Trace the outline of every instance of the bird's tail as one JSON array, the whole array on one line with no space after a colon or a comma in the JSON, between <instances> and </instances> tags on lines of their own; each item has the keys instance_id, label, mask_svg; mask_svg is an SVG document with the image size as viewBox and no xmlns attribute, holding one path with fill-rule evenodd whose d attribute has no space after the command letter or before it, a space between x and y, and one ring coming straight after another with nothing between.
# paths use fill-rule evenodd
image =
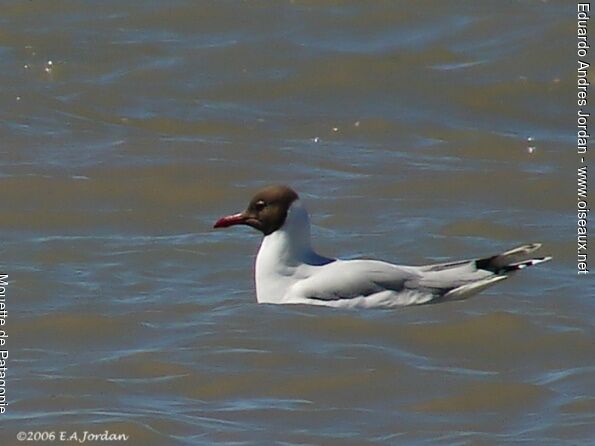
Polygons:
<instances>
[{"instance_id":1,"label":"bird's tail","mask_svg":"<svg viewBox=\"0 0 595 446\"><path fill-rule=\"evenodd\" d=\"M541 244L535 243L517 247L508 251L489 257L429 266L425 267L425 271L435 273L435 278L439 275L443 277L453 276L453 284L449 287L444 287L444 294L440 295L439 300L453 300L464 299L473 295L496 283L506 279L510 273L551 260L551 256L527 258L532 253L540 248Z\"/></svg>"},{"instance_id":2,"label":"bird's tail","mask_svg":"<svg viewBox=\"0 0 595 446\"><path fill-rule=\"evenodd\" d=\"M490 271L496 274L504 274L551 260L551 256L533 258L527 259L529 255L540 248L542 244L534 243L533 244L523 245L497 255L476 260L476 268Z\"/></svg>"},{"instance_id":3,"label":"bird's tail","mask_svg":"<svg viewBox=\"0 0 595 446\"><path fill-rule=\"evenodd\" d=\"M496 283L506 279L507 275L498 275L468 283L452 289L440 297L440 300L456 300L465 299L480 292Z\"/></svg>"}]
</instances>

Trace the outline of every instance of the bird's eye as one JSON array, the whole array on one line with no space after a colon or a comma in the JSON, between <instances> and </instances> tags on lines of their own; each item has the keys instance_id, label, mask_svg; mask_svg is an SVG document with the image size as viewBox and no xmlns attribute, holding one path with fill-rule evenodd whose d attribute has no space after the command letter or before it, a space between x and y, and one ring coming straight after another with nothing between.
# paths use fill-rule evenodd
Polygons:
<instances>
[{"instance_id":1,"label":"bird's eye","mask_svg":"<svg viewBox=\"0 0 595 446\"><path fill-rule=\"evenodd\" d=\"M260 200L256 202L255 205L256 210L260 211L264 209L266 207L266 203L262 200Z\"/></svg>"}]
</instances>

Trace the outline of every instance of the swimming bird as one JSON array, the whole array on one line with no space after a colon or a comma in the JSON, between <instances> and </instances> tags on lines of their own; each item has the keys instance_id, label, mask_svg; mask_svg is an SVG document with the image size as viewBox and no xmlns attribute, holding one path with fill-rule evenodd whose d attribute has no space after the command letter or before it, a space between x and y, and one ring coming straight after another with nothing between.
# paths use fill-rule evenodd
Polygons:
<instances>
[{"instance_id":1,"label":"swimming bird","mask_svg":"<svg viewBox=\"0 0 595 446\"><path fill-rule=\"evenodd\" d=\"M255 278L257 299L258 303L283 304L307 304L349 308L358 307L371 308L380 307L389 308L399 306L465 299L505 279L513 272L551 260L550 256L529 258L530 254L541 247L538 243L524 245L499 254L486 257L420 266L401 266L378 260L342 259L325 257L315 252L311 245L309 215L297 193L287 185L272 185L259 190L250 201L247 209L242 212L220 218L213 228L223 228L235 225L248 225L260 231L264 236L255 262Z\"/></svg>"}]
</instances>

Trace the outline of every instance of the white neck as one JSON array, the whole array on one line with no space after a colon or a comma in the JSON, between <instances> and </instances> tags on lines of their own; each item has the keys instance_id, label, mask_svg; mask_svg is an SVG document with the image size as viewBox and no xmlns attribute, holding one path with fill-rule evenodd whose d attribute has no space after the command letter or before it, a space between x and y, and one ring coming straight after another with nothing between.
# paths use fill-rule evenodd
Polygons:
<instances>
[{"instance_id":1,"label":"white neck","mask_svg":"<svg viewBox=\"0 0 595 446\"><path fill-rule=\"evenodd\" d=\"M287 290L291 286L293 277L297 269L305 265L323 265L333 260L321 256L314 252L311 246L310 235L310 225L308 213L298 200L291 205L283 226L276 231L264 237L256 259L255 275L258 302L277 302L282 299Z\"/></svg>"}]
</instances>

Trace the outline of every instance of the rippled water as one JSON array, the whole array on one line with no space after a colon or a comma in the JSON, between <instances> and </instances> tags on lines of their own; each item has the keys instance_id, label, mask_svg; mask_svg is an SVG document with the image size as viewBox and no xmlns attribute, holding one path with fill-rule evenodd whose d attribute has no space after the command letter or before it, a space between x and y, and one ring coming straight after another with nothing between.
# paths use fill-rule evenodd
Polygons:
<instances>
[{"instance_id":1,"label":"rippled water","mask_svg":"<svg viewBox=\"0 0 595 446\"><path fill-rule=\"evenodd\" d=\"M575 3L558 1L432 2L255 1L81 2L3 1L0 16L0 190L1 268L10 276L7 292L10 361L6 391L9 406L0 419L2 445L17 444L17 431L113 432L130 435L127 445L254 444L588 444L595 439L595 348L593 324L593 280L576 278L575 235ZM363 255L412 264L500 252L521 242L541 241L554 259L466 302L406 308L394 311L349 311L320 308L256 305L251 268L260 237L247 229L212 231L215 218L242 208L254 189L272 182L287 182L300 191L312 214L316 244L323 253L347 257Z\"/></svg>"}]
</instances>

